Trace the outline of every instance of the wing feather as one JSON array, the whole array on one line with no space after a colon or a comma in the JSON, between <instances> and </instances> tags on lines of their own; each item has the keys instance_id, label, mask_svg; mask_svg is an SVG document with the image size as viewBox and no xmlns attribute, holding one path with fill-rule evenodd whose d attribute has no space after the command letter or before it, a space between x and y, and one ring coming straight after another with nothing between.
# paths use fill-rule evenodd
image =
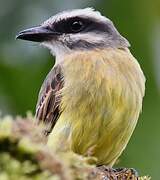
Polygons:
<instances>
[{"instance_id":1,"label":"wing feather","mask_svg":"<svg viewBox=\"0 0 160 180\"><path fill-rule=\"evenodd\" d=\"M50 72L46 78L41 88L38 99L36 110L36 119L38 120L38 124L40 123L44 123L46 128L45 127L44 133L47 135L51 132L59 117L61 112L60 110L61 94L61 90L63 87L64 82L63 77L62 69L60 65L56 65Z\"/></svg>"}]
</instances>

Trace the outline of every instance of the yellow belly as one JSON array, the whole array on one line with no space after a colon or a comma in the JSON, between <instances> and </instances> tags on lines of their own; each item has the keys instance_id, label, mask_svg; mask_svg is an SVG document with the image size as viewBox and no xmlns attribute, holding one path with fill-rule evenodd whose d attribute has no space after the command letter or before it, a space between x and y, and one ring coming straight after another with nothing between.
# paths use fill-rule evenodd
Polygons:
<instances>
[{"instance_id":1,"label":"yellow belly","mask_svg":"<svg viewBox=\"0 0 160 180\"><path fill-rule=\"evenodd\" d=\"M48 143L55 150L71 150L79 154L86 156L93 156L97 158L97 164L105 164L109 166L112 166L125 148L132 134L137 122L142 106L142 101L144 94L144 90L145 78L137 62L128 50L112 49L107 49L107 50L92 52L91 51L85 52L77 52L67 57L64 61L63 65L65 85L62 91L62 100L61 107L62 113L49 137Z\"/></svg>"}]
</instances>

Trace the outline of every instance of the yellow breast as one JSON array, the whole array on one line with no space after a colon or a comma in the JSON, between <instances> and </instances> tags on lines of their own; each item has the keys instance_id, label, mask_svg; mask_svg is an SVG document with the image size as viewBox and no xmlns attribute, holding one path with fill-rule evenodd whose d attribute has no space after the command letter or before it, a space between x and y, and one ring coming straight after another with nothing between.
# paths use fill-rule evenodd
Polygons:
<instances>
[{"instance_id":1,"label":"yellow breast","mask_svg":"<svg viewBox=\"0 0 160 180\"><path fill-rule=\"evenodd\" d=\"M61 107L62 113L49 138L49 145L53 146L56 149L62 149L66 148L80 154L96 156L98 160L96 164L104 164L112 166L116 160L120 155L126 146L136 125L139 114L141 110L145 87L145 78L136 59L132 56L128 49L111 49L92 51L75 52L69 55L64 59L63 63L64 79L65 83L62 92L62 100Z\"/></svg>"}]
</instances>

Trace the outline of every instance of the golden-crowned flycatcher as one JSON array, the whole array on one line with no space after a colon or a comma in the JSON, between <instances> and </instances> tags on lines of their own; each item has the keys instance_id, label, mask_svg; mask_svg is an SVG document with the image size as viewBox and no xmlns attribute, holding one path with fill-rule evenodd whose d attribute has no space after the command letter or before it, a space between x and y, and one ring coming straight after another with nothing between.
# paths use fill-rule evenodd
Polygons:
<instances>
[{"instance_id":1,"label":"golden-crowned flycatcher","mask_svg":"<svg viewBox=\"0 0 160 180\"><path fill-rule=\"evenodd\" d=\"M117 30L110 20L91 8L80 9L65 11L50 18L39 26L22 31L17 36L18 39L40 42L40 44L50 49L52 54L56 56L56 62L46 78L41 88L39 95L36 111L36 117L39 122L44 122L46 127L45 134L48 135L48 145L52 147L55 151L61 151L70 150L74 152L85 156L89 155L97 158L97 165L105 164L111 167L124 150L135 128L140 113L142 108L142 104L145 88L145 78L140 66L129 50L129 43Z\"/></svg>"}]
</instances>

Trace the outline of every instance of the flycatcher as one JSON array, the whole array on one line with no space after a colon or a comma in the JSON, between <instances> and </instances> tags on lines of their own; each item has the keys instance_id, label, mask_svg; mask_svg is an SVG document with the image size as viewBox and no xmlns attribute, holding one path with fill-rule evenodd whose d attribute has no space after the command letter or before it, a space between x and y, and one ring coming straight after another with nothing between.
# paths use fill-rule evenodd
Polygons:
<instances>
[{"instance_id":1,"label":"flycatcher","mask_svg":"<svg viewBox=\"0 0 160 180\"><path fill-rule=\"evenodd\" d=\"M56 63L49 73L44 82L40 91L36 111L36 117L39 123L44 123L46 128L45 133L48 137L48 145L52 147L55 151L65 151L69 150L84 156L93 156L97 158L97 165L105 164L112 167L125 148L135 128L140 113L142 108L142 102L145 90L145 77L137 61L132 55L129 50L129 43L116 29L111 20L103 16L98 12L91 8L80 9L65 11L50 18L39 26L22 31L17 36L18 39L40 42L40 44L50 49L52 54L56 57Z\"/></svg>"}]
</instances>

